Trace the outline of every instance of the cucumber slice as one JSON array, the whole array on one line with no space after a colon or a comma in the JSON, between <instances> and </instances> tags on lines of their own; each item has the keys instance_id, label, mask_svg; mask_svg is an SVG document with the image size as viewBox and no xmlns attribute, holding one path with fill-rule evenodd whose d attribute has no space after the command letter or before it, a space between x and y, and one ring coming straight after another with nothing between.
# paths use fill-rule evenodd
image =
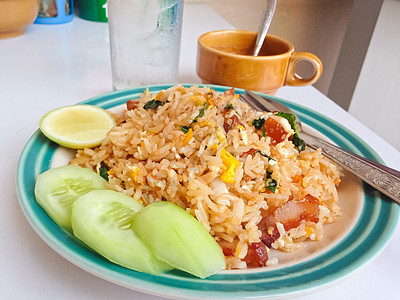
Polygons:
<instances>
[{"instance_id":1,"label":"cucumber slice","mask_svg":"<svg viewBox=\"0 0 400 300\"><path fill-rule=\"evenodd\" d=\"M71 220L71 209L72 203L82 195L93 190L100 189L105 189L106 181L92 170L75 166L64 166L51 169L39 175L36 182L35 189L35 195L37 203L41 206L52 219L56 223L61 227L70 232L72 232L70 218Z\"/></svg>"},{"instance_id":2,"label":"cucumber slice","mask_svg":"<svg viewBox=\"0 0 400 300\"><path fill-rule=\"evenodd\" d=\"M172 267L163 262L159 261L135 234L132 228L133 220L135 215L143 206L135 200L128 196L118 192L109 190L96 190L88 193L82 196L73 204L71 220L74 235L83 242L109 260L115 263L137 271L153 274L159 274L167 270L173 269Z\"/></svg>"},{"instance_id":3,"label":"cucumber slice","mask_svg":"<svg viewBox=\"0 0 400 300\"><path fill-rule=\"evenodd\" d=\"M134 230L139 238L146 244L156 257L172 266L192 274L201 278L205 278L217 272L225 267L225 258L221 248L203 226L191 215L181 208L171 203L163 201L153 203L144 208L137 213L134 222Z\"/></svg>"}]
</instances>

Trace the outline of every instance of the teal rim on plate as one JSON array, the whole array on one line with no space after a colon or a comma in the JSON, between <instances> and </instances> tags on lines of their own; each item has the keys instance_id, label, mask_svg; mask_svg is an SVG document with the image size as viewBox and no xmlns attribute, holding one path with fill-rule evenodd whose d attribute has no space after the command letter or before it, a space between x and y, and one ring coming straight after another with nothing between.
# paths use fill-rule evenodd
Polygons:
<instances>
[{"instance_id":1,"label":"teal rim on plate","mask_svg":"<svg viewBox=\"0 0 400 300\"><path fill-rule=\"evenodd\" d=\"M50 168L53 156L58 146L49 140L38 130L29 140L21 154L17 170L17 191L20 203L27 219L42 239L52 248L71 262L97 276L120 285L145 293L167 297L191 299L196 298L222 299L274 297L295 295L312 292L328 286L349 275L379 255L388 243L397 223L399 215L399 206L364 183L364 196L362 210L357 222L349 233L335 245L319 255L308 260L281 268L260 268L253 272L222 272L202 280L185 273L175 270L159 276L142 273L124 268L110 262L91 250L70 234L64 231L53 222L35 201L34 192L36 176ZM382 163L382 159L361 139L343 126L328 118L303 106L275 97L268 96L294 109L303 122L322 133L342 148ZM107 109L124 104L127 100L139 97L147 87L152 94L170 87L173 85L157 85L107 93L79 103L95 105ZM208 85L218 92L227 91L227 87ZM242 89L236 89L236 93L244 93Z\"/></svg>"}]
</instances>

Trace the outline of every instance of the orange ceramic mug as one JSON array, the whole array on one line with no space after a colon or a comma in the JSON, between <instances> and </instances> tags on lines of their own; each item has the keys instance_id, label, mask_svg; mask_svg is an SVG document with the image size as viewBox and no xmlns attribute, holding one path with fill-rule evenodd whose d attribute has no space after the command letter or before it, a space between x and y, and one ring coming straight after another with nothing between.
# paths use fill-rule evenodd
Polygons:
<instances>
[{"instance_id":1,"label":"orange ceramic mug","mask_svg":"<svg viewBox=\"0 0 400 300\"><path fill-rule=\"evenodd\" d=\"M319 58L313 54L306 52L294 52L294 47L290 42L272 35L268 35L260 51L259 57L251 55L255 45L257 33L252 31L232 30L223 30L206 33L199 37L198 42L198 48L197 65L196 70L203 83L215 84L252 90L274 95L278 89L284 85L291 86L301 86L310 85L316 82L322 74L322 64ZM314 67L314 74L309 78L300 78L295 72L295 67L298 61L309 61Z\"/></svg>"}]
</instances>

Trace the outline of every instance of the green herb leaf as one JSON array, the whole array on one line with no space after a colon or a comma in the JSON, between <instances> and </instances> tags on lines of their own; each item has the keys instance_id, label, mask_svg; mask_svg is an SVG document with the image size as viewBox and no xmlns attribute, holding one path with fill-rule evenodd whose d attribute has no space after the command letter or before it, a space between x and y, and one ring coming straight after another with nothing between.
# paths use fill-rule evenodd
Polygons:
<instances>
[{"instance_id":1,"label":"green herb leaf","mask_svg":"<svg viewBox=\"0 0 400 300\"><path fill-rule=\"evenodd\" d=\"M180 130L184 133L186 134L189 130L191 127L187 125L185 126L180 126Z\"/></svg>"},{"instance_id":2,"label":"green herb leaf","mask_svg":"<svg viewBox=\"0 0 400 300\"><path fill-rule=\"evenodd\" d=\"M270 190L274 193L275 193L277 186L277 182L276 180L272 178L272 172L267 170L266 172L265 187L266 188Z\"/></svg>"},{"instance_id":3,"label":"green herb leaf","mask_svg":"<svg viewBox=\"0 0 400 300\"><path fill-rule=\"evenodd\" d=\"M305 150L306 145L305 141L300 138L298 133L296 136L296 133L293 137L292 141L294 145L295 145L299 152L300 152L304 150Z\"/></svg>"},{"instance_id":4,"label":"green herb leaf","mask_svg":"<svg viewBox=\"0 0 400 300\"><path fill-rule=\"evenodd\" d=\"M225 108L225 109L230 110L234 110L233 104L229 103L231 104L227 104Z\"/></svg>"},{"instance_id":5,"label":"green herb leaf","mask_svg":"<svg viewBox=\"0 0 400 300\"><path fill-rule=\"evenodd\" d=\"M273 192L274 193L275 193L277 186L277 181L275 179L269 178L270 179L266 179L265 182L266 183L265 188L267 188Z\"/></svg>"},{"instance_id":6,"label":"green herb leaf","mask_svg":"<svg viewBox=\"0 0 400 300\"><path fill-rule=\"evenodd\" d=\"M259 130L263 128L261 127L263 127L265 123L265 119L261 118L257 119L255 119L252 121L252 125L257 129Z\"/></svg>"},{"instance_id":7,"label":"green herb leaf","mask_svg":"<svg viewBox=\"0 0 400 300\"><path fill-rule=\"evenodd\" d=\"M305 141L300 138L298 127L295 116L293 114L281 112L276 113L277 116L283 117L288 120L289 123L294 131L294 133L292 141L295 146L298 150L300 152L304 150L306 146L306 145Z\"/></svg>"},{"instance_id":8,"label":"green herb leaf","mask_svg":"<svg viewBox=\"0 0 400 300\"><path fill-rule=\"evenodd\" d=\"M109 176L108 174L109 168L105 163L103 160L100 164L99 173L99 175L107 181L109 181Z\"/></svg>"},{"instance_id":9,"label":"green herb leaf","mask_svg":"<svg viewBox=\"0 0 400 300\"><path fill-rule=\"evenodd\" d=\"M154 100L151 100L145 103L144 107L142 108L147 109L155 109L160 106L162 106L170 101L161 101L153 99Z\"/></svg>"},{"instance_id":10,"label":"green herb leaf","mask_svg":"<svg viewBox=\"0 0 400 300\"><path fill-rule=\"evenodd\" d=\"M298 128L295 116L292 114L283 112L279 112L275 114L277 115L275 116L279 116L284 118L287 119L292 128L295 132L298 132Z\"/></svg>"}]
</instances>

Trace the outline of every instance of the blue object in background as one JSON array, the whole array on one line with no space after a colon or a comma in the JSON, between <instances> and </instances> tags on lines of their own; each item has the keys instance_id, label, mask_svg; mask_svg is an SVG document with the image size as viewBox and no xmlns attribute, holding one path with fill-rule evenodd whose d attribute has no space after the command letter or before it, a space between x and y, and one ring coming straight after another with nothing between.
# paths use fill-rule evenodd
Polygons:
<instances>
[{"instance_id":1,"label":"blue object in background","mask_svg":"<svg viewBox=\"0 0 400 300\"><path fill-rule=\"evenodd\" d=\"M74 13L73 6L73 0L39 0L41 1L39 9L38 17L36 19L34 23L39 24L58 24L71 22L73 18Z\"/></svg>"}]
</instances>

